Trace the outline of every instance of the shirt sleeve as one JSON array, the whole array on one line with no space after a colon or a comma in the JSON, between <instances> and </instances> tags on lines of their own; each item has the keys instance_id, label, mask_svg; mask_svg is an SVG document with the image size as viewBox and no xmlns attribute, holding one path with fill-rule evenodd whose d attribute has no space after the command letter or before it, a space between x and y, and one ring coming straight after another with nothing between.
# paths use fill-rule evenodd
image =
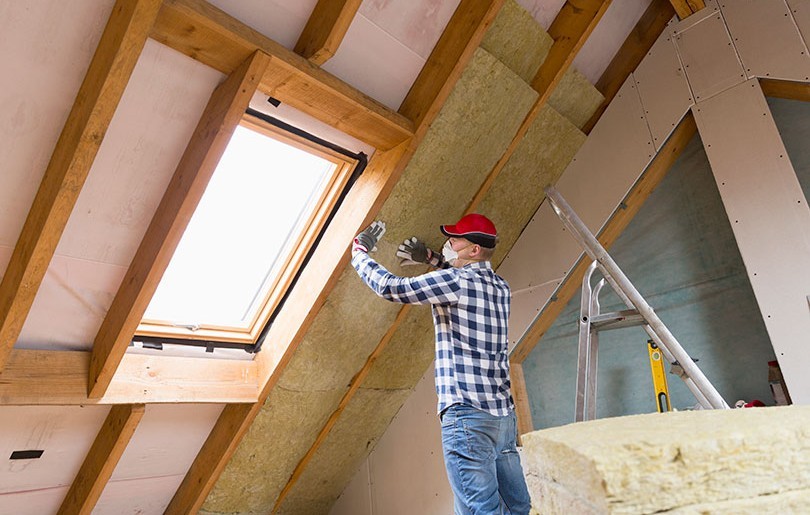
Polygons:
<instances>
[{"instance_id":1,"label":"shirt sleeve","mask_svg":"<svg viewBox=\"0 0 810 515\"><path fill-rule=\"evenodd\" d=\"M372 259L365 252L357 252L352 259L352 264L360 277L377 295L389 301L406 304L423 304L450 305L458 303L461 289L458 275L454 269L438 270L414 277L402 277L392 274L384 267Z\"/></svg>"}]
</instances>

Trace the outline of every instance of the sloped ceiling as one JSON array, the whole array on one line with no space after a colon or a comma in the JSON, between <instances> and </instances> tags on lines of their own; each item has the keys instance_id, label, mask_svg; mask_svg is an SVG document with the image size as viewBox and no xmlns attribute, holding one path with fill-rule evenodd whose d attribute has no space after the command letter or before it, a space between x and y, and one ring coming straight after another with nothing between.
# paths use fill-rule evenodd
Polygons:
<instances>
[{"instance_id":1,"label":"sloped ceiling","mask_svg":"<svg viewBox=\"0 0 810 515\"><path fill-rule=\"evenodd\" d=\"M345 269L253 425L204 506L208 512L325 512L389 423L431 360L431 323L425 310L403 311L376 299ZM214 88L224 79L224 73L148 38L113 117L14 349L90 351L94 338ZM546 31L565 2L558 0L510 0L479 48L380 212L390 231L377 254L393 271L404 273L391 258L399 240L416 233L438 247L436 224L457 218L468 207L539 95L528 85L552 43ZM0 149L5 163L0 190L0 271L5 271L50 158L113 7L113 0L42 1L34 2L0 1L0 57L6 68L0 79L0 104L7 115L0 124ZM497 260L501 259L542 199L541 186L554 181L585 137L580 128L602 99L592 87L650 0L615 2L573 63L580 71L568 73L477 207L495 218L504 238ZM459 2L430 0L399 2L364 0L338 51L322 68L391 110L399 109ZM0 430L0 449L45 448L36 467L10 462L0 470L0 513L55 513L110 409L104 406L0 406L0 419L16 421ZM160 512L165 509L223 408L221 403L186 405L149 405L96 508L96 513ZM212 5L292 50L315 6L316 1L213 0ZM367 374L318 448L312 445L360 370ZM288 482L308 451L307 464L296 483Z\"/></svg>"}]
</instances>

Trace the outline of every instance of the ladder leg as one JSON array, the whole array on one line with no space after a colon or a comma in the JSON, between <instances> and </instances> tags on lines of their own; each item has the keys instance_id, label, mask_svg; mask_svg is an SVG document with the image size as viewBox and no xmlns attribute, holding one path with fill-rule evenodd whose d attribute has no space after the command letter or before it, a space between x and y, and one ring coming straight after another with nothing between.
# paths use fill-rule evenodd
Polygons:
<instances>
[{"instance_id":1,"label":"ladder leg","mask_svg":"<svg viewBox=\"0 0 810 515\"><path fill-rule=\"evenodd\" d=\"M596 263L592 263L585 275L582 285L580 318L579 323L579 331L575 410L575 422L586 420L586 407L590 402L588 395L588 383L590 376L589 358L591 353L592 337L594 333L591 328L590 311L592 292L590 281L592 274L596 267Z\"/></svg>"}]
</instances>

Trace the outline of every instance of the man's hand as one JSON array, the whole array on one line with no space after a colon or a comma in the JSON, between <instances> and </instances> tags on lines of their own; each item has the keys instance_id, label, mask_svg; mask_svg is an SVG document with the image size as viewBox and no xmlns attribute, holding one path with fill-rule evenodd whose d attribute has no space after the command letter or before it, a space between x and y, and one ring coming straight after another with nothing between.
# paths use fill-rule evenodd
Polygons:
<instances>
[{"instance_id":1,"label":"man's hand","mask_svg":"<svg viewBox=\"0 0 810 515\"><path fill-rule=\"evenodd\" d=\"M384 221L375 221L367 228L357 235L353 241L352 250L353 254L360 251L367 253L376 250L376 242L382 237L386 230Z\"/></svg>"},{"instance_id":2,"label":"man's hand","mask_svg":"<svg viewBox=\"0 0 810 515\"><path fill-rule=\"evenodd\" d=\"M410 266L414 265L427 264L435 268L440 268L444 265L440 254L427 247L420 241L417 238L413 237L404 241L399 247L396 255L401 258L400 262L400 266Z\"/></svg>"},{"instance_id":3,"label":"man's hand","mask_svg":"<svg viewBox=\"0 0 810 515\"><path fill-rule=\"evenodd\" d=\"M400 244L396 253L397 257L401 258L400 266L410 266L430 263L429 262L433 252L415 237L411 237Z\"/></svg>"}]
</instances>

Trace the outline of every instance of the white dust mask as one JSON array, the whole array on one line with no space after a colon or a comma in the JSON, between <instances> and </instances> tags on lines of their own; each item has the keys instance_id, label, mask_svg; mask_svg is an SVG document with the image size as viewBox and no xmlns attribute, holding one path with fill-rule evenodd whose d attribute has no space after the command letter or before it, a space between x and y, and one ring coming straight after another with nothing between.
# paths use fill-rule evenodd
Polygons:
<instances>
[{"instance_id":1,"label":"white dust mask","mask_svg":"<svg viewBox=\"0 0 810 515\"><path fill-rule=\"evenodd\" d=\"M445 261L451 264L454 260L458 259L458 253L453 249L451 245L450 240L447 240L444 245L442 249L442 255Z\"/></svg>"}]
</instances>

